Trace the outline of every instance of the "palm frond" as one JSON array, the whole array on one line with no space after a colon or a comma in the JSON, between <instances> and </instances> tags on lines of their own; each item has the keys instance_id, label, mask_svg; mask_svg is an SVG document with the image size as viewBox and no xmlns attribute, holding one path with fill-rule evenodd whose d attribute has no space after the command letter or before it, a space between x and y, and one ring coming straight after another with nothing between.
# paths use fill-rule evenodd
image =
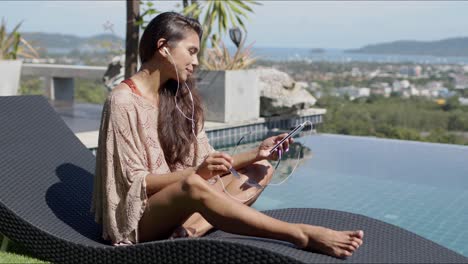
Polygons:
<instances>
[{"instance_id":1,"label":"palm frond","mask_svg":"<svg viewBox=\"0 0 468 264\"><path fill-rule=\"evenodd\" d=\"M37 51L37 49L33 48L31 44L23 38L21 38L21 44L22 44L27 47L28 51L24 51L24 50L19 54L22 56L28 58L38 58L40 57Z\"/></svg>"},{"instance_id":2,"label":"palm frond","mask_svg":"<svg viewBox=\"0 0 468 264\"><path fill-rule=\"evenodd\" d=\"M206 55L201 61L204 68L208 70L234 70L245 69L251 66L258 59L251 56L251 50L253 43L246 48L243 47L243 43L239 47L234 55L235 56L231 56L227 47L222 41L218 41L211 49L207 50Z\"/></svg>"},{"instance_id":3,"label":"palm frond","mask_svg":"<svg viewBox=\"0 0 468 264\"><path fill-rule=\"evenodd\" d=\"M207 0L205 1L192 1L192 4L184 8L182 12L185 16L190 15L197 19L204 13L202 22L203 34L200 45L199 57L202 67L206 67L206 69L212 69L230 65L237 65L236 57L243 58L238 60L247 61L244 57L235 55L232 58L227 49L223 44L218 44L219 40L227 31L230 27L240 27L246 32L246 26L244 20L248 18L247 13L253 13L252 5L262 5L254 0L240 1L242 0L230 0L226 1L214 0ZM208 49L207 42L211 42L213 48ZM217 32L213 31L217 26ZM240 51L238 50L236 54Z\"/></svg>"},{"instance_id":4,"label":"palm frond","mask_svg":"<svg viewBox=\"0 0 468 264\"><path fill-rule=\"evenodd\" d=\"M2 23L0 27L0 59L17 59L19 55L21 57L34 58L38 58L39 56L37 52L27 41L22 38L20 32L19 34L19 29L22 24L22 21L15 26L9 34L7 34L6 23L5 19L2 19Z\"/></svg>"}]
</instances>

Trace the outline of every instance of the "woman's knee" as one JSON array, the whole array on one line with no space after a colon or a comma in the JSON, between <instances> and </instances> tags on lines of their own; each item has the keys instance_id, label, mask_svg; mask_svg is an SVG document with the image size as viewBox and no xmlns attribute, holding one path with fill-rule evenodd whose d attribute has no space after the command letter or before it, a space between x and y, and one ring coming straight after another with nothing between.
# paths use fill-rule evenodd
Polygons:
<instances>
[{"instance_id":1,"label":"woman's knee","mask_svg":"<svg viewBox=\"0 0 468 264\"><path fill-rule=\"evenodd\" d=\"M207 196L209 191L209 187L208 184L200 175L196 174L190 174L183 182L182 187L183 189L190 197L191 198L195 200L201 200Z\"/></svg>"},{"instance_id":2,"label":"woman's knee","mask_svg":"<svg viewBox=\"0 0 468 264\"><path fill-rule=\"evenodd\" d=\"M259 183L264 186L270 183L273 175L274 173L274 169L272 165L266 160L262 160L255 163L255 164L258 168L255 173Z\"/></svg>"}]
</instances>

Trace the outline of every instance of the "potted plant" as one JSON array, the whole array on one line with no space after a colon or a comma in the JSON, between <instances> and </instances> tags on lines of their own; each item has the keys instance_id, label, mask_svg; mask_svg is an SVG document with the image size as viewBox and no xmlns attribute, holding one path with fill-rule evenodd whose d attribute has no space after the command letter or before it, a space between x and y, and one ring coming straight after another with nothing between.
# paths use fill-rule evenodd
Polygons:
<instances>
[{"instance_id":1,"label":"potted plant","mask_svg":"<svg viewBox=\"0 0 468 264\"><path fill-rule=\"evenodd\" d=\"M221 41L213 44L213 48L206 49L204 56L201 60L202 69L198 74L198 87L207 107L206 112L206 117L208 121L225 122L231 122L257 119L259 117L260 105L260 95L257 72L247 68L254 63L256 59L251 56L251 45L244 48L245 37L243 40L240 28L232 28L230 32L231 37L237 49L232 57L226 45ZM239 114L240 107L242 107L242 114Z\"/></svg>"},{"instance_id":2,"label":"potted plant","mask_svg":"<svg viewBox=\"0 0 468 264\"><path fill-rule=\"evenodd\" d=\"M244 21L249 13L253 13L252 5L261 5L254 0L240 1L225 1L207 0L202 2L192 0L191 6L185 0L183 14L199 19L203 12L202 24L204 33L201 43L201 48L199 56L201 69L198 73L198 87L206 105L206 117L207 121L224 122L231 122L255 119L259 118L260 96L256 71L246 69L256 61L250 54L251 46L244 48L245 37L242 37L242 31L247 32ZM228 32L237 49L232 57L228 49L220 39ZM206 43L211 40L211 49ZM217 31L212 30L217 24Z\"/></svg>"},{"instance_id":3,"label":"potted plant","mask_svg":"<svg viewBox=\"0 0 468 264\"><path fill-rule=\"evenodd\" d=\"M0 87L0 96L9 96L18 94L18 90L21 71L22 61L17 57L33 58L37 58L38 54L28 42L22 38L18 30L21 25L21 22L14 27L12 31L8 34L6 27L6 23L3 18L0 27L0 80L1 78Z\"/></svg>"}]
</instances>

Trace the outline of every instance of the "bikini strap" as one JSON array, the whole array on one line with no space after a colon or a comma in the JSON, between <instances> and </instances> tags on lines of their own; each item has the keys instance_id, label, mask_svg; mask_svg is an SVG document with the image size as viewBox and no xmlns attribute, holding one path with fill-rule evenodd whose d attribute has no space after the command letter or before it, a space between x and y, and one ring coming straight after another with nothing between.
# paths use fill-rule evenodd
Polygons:
<instances>
[{"instance_id":1,"label":"bikini strap","mask_svg":"<svg viewBox=\"0 0 468 264\"><path fill-rule=\"evenodd\" d=\"M137 94L141 96L142 96L141 92L139 91L134 82L130 79L126 79L121 82L126 84L131 88L132 92Z\"/></svg>"}]
</instances>

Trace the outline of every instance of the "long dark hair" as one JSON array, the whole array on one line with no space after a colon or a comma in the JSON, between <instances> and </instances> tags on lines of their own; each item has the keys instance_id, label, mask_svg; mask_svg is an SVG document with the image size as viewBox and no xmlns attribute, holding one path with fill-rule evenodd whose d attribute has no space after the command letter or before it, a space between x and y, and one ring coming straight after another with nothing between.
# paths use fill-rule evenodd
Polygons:
<instances>
[{"instance_id":1,"label":"long dark hair","mask_svg":"<svg viewBox=\"0 0 468 264\"><path fill-rule=\"evenodd\" d=\"M182 115L176 107L174 100L176 93L177 85L177 81L170 79L160 87L159 92L158 127L158 137L168 165L172 168L178 163L191 166L186 161L188 155L192 144L197 140L192 131L192 123ZM170 46L174 45L186 37L186 34L192 30L196 32L201 40L203 32L200 23L196 20L174 12L166 12L158 15L148 24L141 38L139 48L139 55L142 64L150 60L157 50L157 41L161 38L165 38ZM203 127L204 121L204 117L201 99L195 86L195 81L190 77L186 82L192 94L194 103L195 135L198 135L199 129ZM186 116L191 117L192 107L189 93L184 84L180 82L178 94L176 99L179 107L184 112Z\"/></svg>"}]
</instances>

